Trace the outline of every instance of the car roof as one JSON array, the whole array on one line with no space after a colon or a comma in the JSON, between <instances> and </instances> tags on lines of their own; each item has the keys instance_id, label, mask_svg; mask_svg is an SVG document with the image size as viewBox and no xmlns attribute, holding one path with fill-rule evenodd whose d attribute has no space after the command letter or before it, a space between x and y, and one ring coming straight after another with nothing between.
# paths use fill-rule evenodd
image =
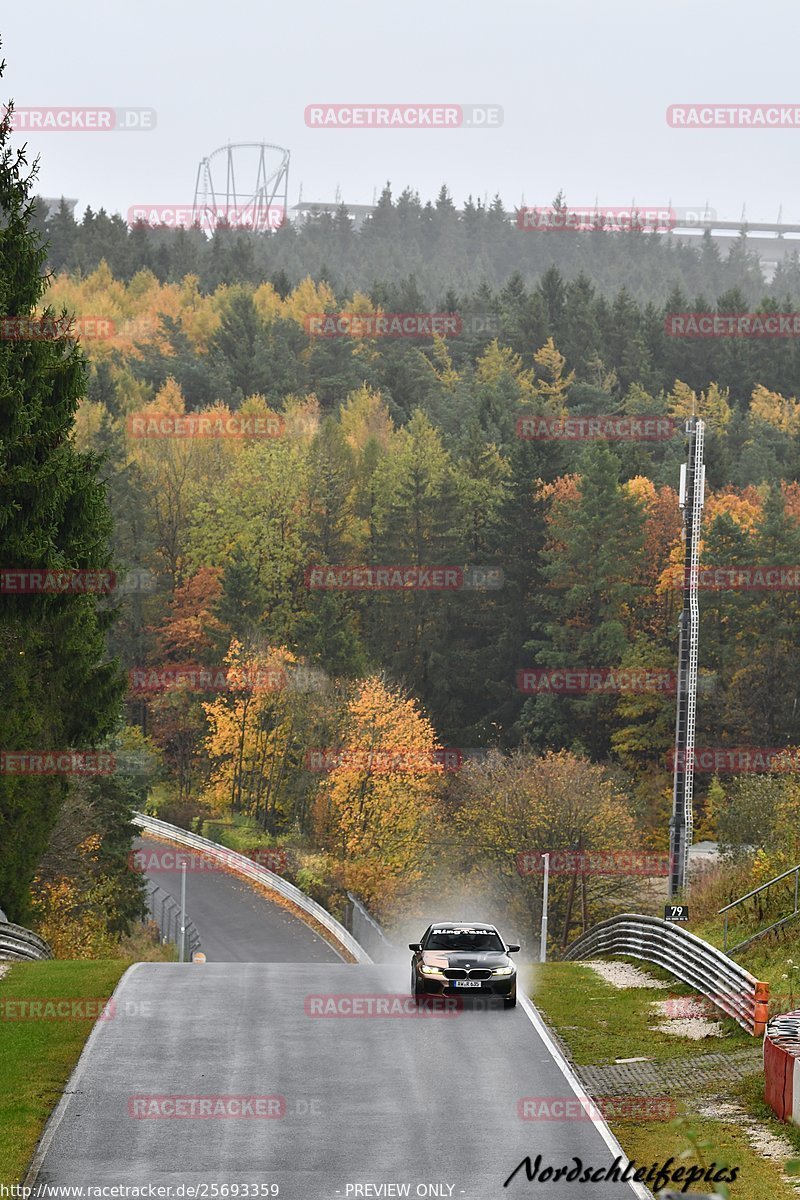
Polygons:
<instances>
[{"instance_id":1,"label":"car roof","mask_svg":"<svg viewBox=\"0 0 800 1200\"><path fill-rule=\"evenodd\" d=\"M497 928L493 924L482 921L453 922L449 921L434 921L428 928L430 929L438 926L447 927L455 929L468 929L475 928L476 926L497 932Z\"/></svg>"}]
</instances>

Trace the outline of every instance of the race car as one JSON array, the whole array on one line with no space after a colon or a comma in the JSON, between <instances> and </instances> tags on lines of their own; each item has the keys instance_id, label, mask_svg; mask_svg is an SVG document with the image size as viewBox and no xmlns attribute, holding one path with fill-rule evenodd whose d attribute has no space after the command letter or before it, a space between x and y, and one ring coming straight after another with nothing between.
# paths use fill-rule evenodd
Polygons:
<instances>
[{"instance_id":1,"label":"race car","mask_svg":"<svg viewBox=\"0 0 800 1200\"><path fill-rule=\"evenodd\" d=\"M508 955L520 951L520 945L506 945L493 925L477 922L444 922L430 924L420 943L410 943L409 948L413 953L411 968L411 993L416 999L428 995L470 995L503 997L504 1007L513 1007L516 1003L517 988L516 969Z\"/></svg>"}]
</instances>

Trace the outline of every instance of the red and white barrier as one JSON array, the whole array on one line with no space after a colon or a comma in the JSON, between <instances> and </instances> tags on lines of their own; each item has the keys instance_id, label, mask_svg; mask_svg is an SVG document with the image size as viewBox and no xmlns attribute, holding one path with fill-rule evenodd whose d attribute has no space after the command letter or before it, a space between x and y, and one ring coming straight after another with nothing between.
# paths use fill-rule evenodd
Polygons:
<instances>
[{"instance_id":1,"label":"red and white barrier","mask_svg":"<svg viewBox=\"0 0 800 1200\"><path fill-rule=\"evenodd\" d=\"M800 1010L773 1019L767 1024L764 1041L765 1100L781 1120L800 1125Z\"/></svg>"}]
</instances>

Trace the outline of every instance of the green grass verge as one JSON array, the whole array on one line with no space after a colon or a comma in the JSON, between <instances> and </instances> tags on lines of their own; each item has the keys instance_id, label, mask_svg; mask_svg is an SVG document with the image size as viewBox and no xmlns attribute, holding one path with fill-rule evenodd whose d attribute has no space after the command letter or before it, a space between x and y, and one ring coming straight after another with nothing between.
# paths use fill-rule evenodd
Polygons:
<instances>
[{"instance_id":1,"label":"green grass verge","mask_svg":"<svg viewBox=\"0 0 800 1200\"><path fill-rule=\"evenodd\" d=\"M651 1030L655 1020L649 1009L650 1003L666 992L646 988L618 989L606 983L592 969L576 963L534 964L529 974L530 993L549 1027L556 1032L576 1065L613 1063L616 1058L640 1057L667 1062L672 1058L738 1050L758 1043L730 1020L724 1019L725 1037L696 1041ZM728 1187L732 1200L774 1200L781 1197L798 1197L798 1190L783 1180L783 1164L764 1159L750 1144L745 1129L735 1123L698 1115L691 1106L698 1102L690 1098L676 1102L679 1118L670 1124L660 1120L609 1119L609 1124L628 1158L644 1166L675 1157L674 1166L702 1165L694 1148L700 1142L703 1166L708 1167L714 1160L720 1165L741 1167L737 1180ZM763 1075L757 1072L731 1088L730 1102L742 1107L755 1125L785 1139L800 1152L800 1129L780 1123L763 1100ZM644 963L636 963L654 977L670 979L668 973ZM670 992L692 994L685 986L674 980ZM697 1183L687 1193L707 1190L706 1185Z\"/></svg>"},{"instance_id":2,"label":"green grass verge","mask_svg":"<svg viewBox=\"0 0 800 1200\"><path fill-rule=\"evenodd\" d=\"M80 1019L7 1019L12 1010L5 1002L19 1000L83 999L101 1004L111 995L119 979L130 963L121 959L106 961L77 960L13 964L0 982L0 1182L9 1185L21 1181L48 1116L60 1097L94 1023L91 1017Z\"/></svg>"},{"instance_id":3,"label":"green grass verge","mask_svg":"<svg viewBox=\"0 0 800 1200\"><path fill-rule=\"evenodd\" d=\"M787 960L793 960L795 964L800 963L800 917L797 923L767 935L730 957L758 979L769 983L771 996L775 998L770 1006L770 1015L800 1007L800 978L782 979L789 971ZM715 917L702 921L692 922L689 928L694 933L719 949L723 949L723 934L721 918ZM731 927L729 942L732 946L750 931L748 927Z\"/></svg>"},{"instance_id":4,"label":"green grass verge","mask_svg":"<svg viewBox=\"0 0 800 1200\"><path fill-rule=\"evenodd\" d=\"M709 1168L713 1162L720 1166L739 1167L738 1177L728 1187L727 1195L733 1200L777 1200L782 1197L797 1197L797 1190L783 1180L782 1164L762 1158L751 1146L744 1129L715 1119L702 1117L688 1110L678 1121L665 1124L655 1121L609 1121L611 1127L627 1156L641 1166L664 1162L671 1157L676 1159L671 1168L697 1166ZM682 1160L681 1154L692 1148L692 1142L686 1135L687 1128L701 1145L702 1159L693 1151ZM692 1185L686 1193L699 1192L706 1195L711 1184L698 1183ZM679 1182L672 1186L679 1192L683 1184Z\"/></svg>"},{"instance_id":5,"label":"green grass verge","mask_svg":"<svg viewBox=\"0 0 800 1200\"><path fill-rule=\"evenodd\" d=\"M741 1049L754 1045L754 1039L729 1018L722 1018L724 1037L694 1041L655 1030L658 1018L649 1008L653 1002L677 994L694 995L691 990L664 972L645 963L635 964L652 976L672 980L669 991L649 988L618 989L609 984L590 968L579 964L558 962L532 966L529 979L531 996L548 1022L558 1033L576 1064L592 1064L613 1063L617 1057L644 1057L661 1060L705 1053Z\"/></svg>"}]
</instances>

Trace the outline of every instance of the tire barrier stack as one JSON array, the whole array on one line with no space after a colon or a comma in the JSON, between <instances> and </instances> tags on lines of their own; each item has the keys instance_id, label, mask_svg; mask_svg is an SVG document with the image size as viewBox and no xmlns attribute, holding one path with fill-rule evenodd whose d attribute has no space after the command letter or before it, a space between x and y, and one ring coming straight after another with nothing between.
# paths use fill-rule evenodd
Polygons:
<instances>
[{"instance_id":1,"label":"tire barrier stack","mask_svg":"<svg viewBox=\"0 0 800 1200\"><path fill-rule=\"evenodd\" d=\"M767 1025L764 1042L765 1099L780 1120L800 1125L800 1010L773 1018Z\"/></svg>"},{"instance_id":2,"label":"tire barrier stack","mask_svg":"<svg viewBox=\"0 0 800 1200\"><path fill-rule=\"evenodd\" d=\"M713 1004L753 1036L762 1037L768 1018L769 984L758 980L720 950L693 934L663 919L639 914L624 914L599 923L590 929L568 948L565 959L574 961L604 954L632 957L660 966L711 1000Z\"/></svg>"}]
</instances>

